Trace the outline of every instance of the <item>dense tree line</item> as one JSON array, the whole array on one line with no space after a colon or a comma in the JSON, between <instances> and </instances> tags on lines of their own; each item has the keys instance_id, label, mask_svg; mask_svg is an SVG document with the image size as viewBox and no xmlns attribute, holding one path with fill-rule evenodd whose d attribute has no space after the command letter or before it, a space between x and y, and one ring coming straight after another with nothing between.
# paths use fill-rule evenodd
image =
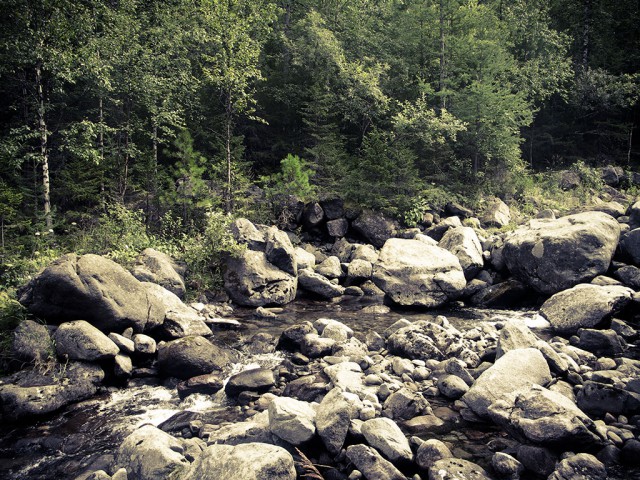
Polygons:
<instances>
[{"instance_id":1,"label":"dense tree line","mask_svg":"<svg viewBox=\"0 0 640 480\"><path fill-rule=\"evenodd\" d=\"M612 163L633 167L639 162L637 140L640 51L640 4L635 0L81 0L5 0L0 3L0 211L4 247L5 229L16 235L43 229L63 229L71 222L87 222L116 202L142 209L150 229L168 212L184 226L197 224L206 208L240 212L257 208L252 202L255 184L276 191L292 179L306 179L295 194L338 193L355 203L398 213L433 184L466 194L476 188L504 194L517 190L518 179L535 170L564 167L578 159L594 165Z\"/></svg>"}]
</instances>

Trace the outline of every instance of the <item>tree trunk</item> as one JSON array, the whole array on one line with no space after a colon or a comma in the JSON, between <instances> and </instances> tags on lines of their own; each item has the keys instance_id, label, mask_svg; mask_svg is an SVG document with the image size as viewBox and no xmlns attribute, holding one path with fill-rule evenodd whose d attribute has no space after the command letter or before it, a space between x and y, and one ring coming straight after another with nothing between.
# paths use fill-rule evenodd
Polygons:
<instances>
[{"instance_id":1,"label":"tree trunk","mask_svg":"<svg viewBox=\"0 0 640 480\"><path fill-rule=\"evenodd\" d=\"M583 71L587 71L586 70L588 66L590 45L590 39L592 16L592 0L584 0L583 17L583 27L582 50L582 55L581 64Z\"/></svg>"},{"instance_id":2,"label":"tree trunk","mask_svg":"<svg viewBox=\"0 0 640 480\"><path fill-rule=\"evenodd\" d=\"M99 96L99 121L98 144L100 167L100 202L102 211L106 213L106 194L104 174L104 161L105 157L104 150L104 118L103 97Z\"/></svg>"},{"instance_id":3,"label":"tree trunk","mask_svg":"<svg viewBox=\"0 0 640 480\"><path fill-rule=\"evenodd\" d=\"M446 109L446 97L444 93L446 76L446 65L445 50L446 46L445 39L445 25L444 4L444 0L440 0L439 5L439 17L440 39L439 66L439 82L440 102L440 106L442 110Z\"/></svg>"},{"instance_id":4,"label":"tree trunk","mask_svg":"<svg viewBox=\"0 0 640 480\"><path fill-rule=\"evenodd\" d=\"M42 80L42 75L41 66L37 64L35 73L36 75L36 85L38 100L38 119L40 138L40 161L42 165L42 175L43 195L44 211L46 226L48 230L52 228L52 221L50 197L50 182L49 173L48 150L48 137L46 120L45 115L45 101L44 90Z\"/></svg>"},{"instance_id":5,"label":"tree trunk","mask_svg":"<svg viewBox=\"0 0 640 480\"><path fill-rule=\"evenodd\" d=\"M232 120L230 116L231 115L227 115L226 124L226 137L225 141L226 145L227 181L226 190L226 213L230 213L233 207L232 202L232 159L231 150Z\"/></svg>"}]
</instances>

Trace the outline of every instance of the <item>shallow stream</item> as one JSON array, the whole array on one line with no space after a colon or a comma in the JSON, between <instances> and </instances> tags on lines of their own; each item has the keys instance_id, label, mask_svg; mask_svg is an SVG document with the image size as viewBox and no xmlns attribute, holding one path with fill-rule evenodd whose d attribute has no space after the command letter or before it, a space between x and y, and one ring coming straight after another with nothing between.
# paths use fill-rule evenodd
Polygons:
<instances>
[{"instance_id":1,"label":"shallow stream","mask_svg":"<svg viewBox=\"0 0 640 480\"><path fill-rule=\"evenodd\" d=\"M157 426L180 411L198 412L206 423L236 422L244 420L242 409L228 400L222 390L213 396L193 395L181 401L175 389L158 384L158 379L133 379L127 389L110 389L91 399L71 406L31 425L3 427L0 433L0 478L20 480L45 479L72 479L91 466L92 470L106 467L110 458L125 436L134 429L148 422ZM445 315L454 326L461 330L469 329L481 321L499 321L514 317L523 318L541 337L550 337L544 321L533 311L503 311L464 308L433 311L396 310L381 314L368 313L367 307L376 306L355 298L337 303L299 301L289 305L274 319L255 318L252 310L237 309L234 316L241 325L237 328L220 328L215 331L217 340L237 348L243 346L257 333L268 333L276 339L285 327L307 320L312 322L323 317L336 319L352 327L358 336L372 330L382 333L387 327L403 317L413 321L433 318L438 315ZM492 427L480 428L466 424L451 410L450 419L435 437L454 445L453 454L486 465L492 454L490 447L508 441L502 432ZM240 363L233 366L234 373L253 366L276 367L285 357L279 352L269 354L253 355L247 354ZM448 409L448 405L429 398L433 408ZM630 478L627 471L617 478Z\"/></svg>"}]
</instances>

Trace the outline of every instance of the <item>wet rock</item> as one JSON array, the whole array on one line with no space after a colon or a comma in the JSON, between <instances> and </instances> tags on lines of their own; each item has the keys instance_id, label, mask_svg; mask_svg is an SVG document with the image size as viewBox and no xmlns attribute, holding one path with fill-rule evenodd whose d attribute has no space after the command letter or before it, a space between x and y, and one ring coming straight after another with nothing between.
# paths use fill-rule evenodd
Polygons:
<instances>
[{"instance_id":1,"label":"wet rock","mask_svg":"<svg viewBox=\"0 0 640 480\"><path fill-rule=\"evenodd\" d=\"M416 240L390 239L385 244L380 253L379 261L374 265L373 274L373 281L380 288L395 302L401 305L414 306L437 307L460 296L466 284L462 268L457 257L444 249L434 246L430 246Z\"/></svg>"},{"instance_id":2,"label":"wet rock","mask_svg":"<svg viewBox=\"0 0 640 480\"><path fill-rule=\"evenodd\" d=\"M296 480L296 473L293 458L290 453L280 447L263 443L247 443L234 446L228 445L209 445L185 473L178 478L182 479L215 480L236 478L246 480Z\"/></svg>"},{"instance_id":3,"label":"wet rock","mask_svg":"<svg viewBox=\"0 0 640 480\"><path fill-rule=\"evenodd\" d=\"M551 380L549 367L542 354L536 349L528 348L509 351L496 361L494 365L481 374L467 393L462 397L462 401L467 404L472 411L481 418L488 418L490 405L503 395L514 392L531 385L547 385Z\"/></svg>"},{"instance_id":4,"label":"wet rock","mask_svg":"<svg viewBox=\"0 0 640 480\"><path fill-rule=\"evenodd\" d=\"M223 388L223 376L217 373L212 373L210 374L200 375L192 377L185 381L178 383L177 390L180 398L184 398L190 395L197 393L207 395L212 395L214 394Z\"/></svg>"},{"instance_id":5,"label":"wet rock","mask_svg":"<svg viewBox=\"0 0 640 480\"><path fill-rule=\"evenodd\" d=\"M370 243L376 247L381 248L385 243L389 239L393 236L397 228L395 224L380 214L372 212L362 212L352 223L352 227L355 232L361 235Z\"/></svg>"},{"instance_id":6,"label":"wet rock","mask_svg":"<svg viewBox=\"0 0 640 480\"><path fill-rule=\"evenodd\" d=\"M323 338L330 338L338 342L345 342L352 338L354 334L353 330L351 328L340 322L332 319L321 318L314 322L314 326Z\"/></svg>"},{"instance_id":7,"label":"wet rock","mask_svg":"<svg viewBox=\"0 0 640 480\"><path fill-rule=\"evenodd\" d=\"M275 378L272 370L264 368L255 368L253 369L245 370L237 374L231 376L225 386L225 393L229 396L234 397L245 391L250 391L259 393L263 393L267 391L275 385Z\"/></svg>"},{"instance_id":8,"label":"wet rock","mask_svg":"<svg viewBox=\"0 0 640 480\"><path fill-rule=\"evenodd\" d=\"M301 287L315 294L325 298L333 298L341 296L344 294L344 287L333 283L327 278L319 274L308 269L298 270L298 280Z\"/></svg>"},{"instance_id":9,"label":"wet rock","mask_svg":"<svg viewBox=\"0 0 640 480\"><path fill-rule=\"evenodd\" d=\"M68 254L53 262L23 288L19 292L20 302L36 317L55 322L84 319L102 331L121 331L128 327L132 327L138 332L152 328L162 323L165 312L165 308L148 295L145 286L130 273L116 263L101 256L89 254L81 256Z\"/></svg>"},{"instance_id":10,"label":"wet rock","mask_svg":"<svg viewBox=\"0 0 640 480\"><path fill-rule=\"evenodd\" d=\"M587 212L559 218L555 220L531 220L527 226L521 227L505 238L503 256L507 266L515 278L545 294L553 294L589 280L607 271L619 239L620 229L618 222L609 215L599 212Z\"/></svg>"},{"instance_id":11,"label":"wet rock","mask_svg":"<svg viewBox=\"0 0 640 480\"><path fill-rule=\"evenodd\" d=\"M269 416L269 427L272 433L278 437L294 445L299 445L310 440L315 435L316 429L315 424L316 412L308 403L291 398L285 397L277 397L270 403L268 408Z\"/></svg>"},{"instance_id":12,"label":"wet rock","mask_svg":"<svg viewBox=\"0 0 640 480\"><path fill-rule=\"evenodd\" d=\"M116 466L126 468L129 478L144 480L155 480L168 477L175 471L187 467L189 463L183 454L184 450L183 445L174 437L151 425L145 425L132 433L126 438L118 449L116 455Z\"/></svg>"},{"instance_id":13,"label":"wet rock","mask_svg":"<svg viewBox=\"0 0 640 480\"><path fill-rule=\"evenodd\" d=\"M294 248L287 234L276 227L269 227L266 231L265 237L267 241L265 251L267 260L273 265L283 271L293 276L296 275L298 267Z\"/></svg>"},{"instance_id":14,"label":"wet rock","mask_svg":"<svg viewBox=\"0 0 640 480\"><path fill-rule=\"evenodd\" d=\"M415 455L415 463L421 468L427 470L436 462L443 459L453 457L452 453L446 445L442 441L435 439L428 439L420 444Z\"/></svg>"},{"instance_id":15,"label":"wet rock","mask_svg":"<svg viewBox=\"0 0 640 480\"><path fill-rule=\"evenodd\" d=\"M362 427L362 432L368 444L382 453L386 458L392 462L408 463L412 461L413 455L408 441L396 423L390 419L381 417L365 421Z\"/></svg>"},{"instance_id":16,"label":"wet rock","mask_svg":"<svg viewBox=\"0 0 640 480\"><path fill-rule=\"evenodd\" d=\"M551 391L538 385L534 385L527 390L522 390L511 395L505 395L492 404L488 410L489 415L494 422L501 425L513 434L534 443L552 445L589 445L596 444L602 440L596 433L594 422L570 400L560 393Z\"/></svg>"},{"instance_id":17,"label":"wet rock","mask_svg":"<svg viewBox=\"0 0 640 480\"><path fill-rule=\"evenodd\" d=\"M484 264L481 245L477 235L473 229L469 227L456 227L448 230L439 242L438 246L447 250L454 254L459 260L466 278L469 279L474 278L482 268Z\"/></svg>"},{"instance_id":18,"label":"wet rock","mask_svg":"<svg viewBox=\"0 0 640 480\"><path fill-rule=\"evenodd\" d=\"M104 372L99 366L80 362L70 362L64 370L60 371L56 369L47 374L41 373L36 370L24 370L12 376L3 379L4 384L0 386L0 406L4 419L12 421L50 413L70 404L93 396L96 392L100 383L104 378Z\"/></svg>"},{"instance_id":19,"label":"wet rock","mask_svg":"<svg viewBox=\"0 0 640 480\"><path fill-rule=\"evenodd\" d=\"M307 321L302 323L288 327L282 331L278 343L277 348L291 351L300 350L305 336L312 333L317 335L317 331L310 322Z\"/></svg>"},{"instance_id":20,"label":"wet rock","mask_svg":"<svg viewBox=\"0 0 640 480\"><path fill-rule=\"evenodd\" d=\"M364 476L367 480L406 480L406 478L392 463L384 459L375 449L360 444L349 446L346 450L346 454L348 458Z\"/></svg>"},{"instance_id":21,"label":"wet rock","mask_svg":"<svg viewBox=\"0 0 640 480\"><path fill-rule=\"evenodd\" d=\"M521 474L524 472L525 468L520 462L510 455L502 452L496 452L491 459L491 464L495 471L500 475L515 480L519 479Z\"/></svg>"},{"instance_id":22,"label":"wet rock","mask_svg":"<svg viewBox=\"0 0 640 480\"><path fill-rule=\"evenodd\" d=\"M233 352L214 345L205 338L197 336L190 336L165 343L158 351L158 367L160 371L167 375L183 379L187 379L195 376L212 373L214 371L220 371L226 368L235 356Z\"/></svg>"},{"instance_id":23,"label":"wet rock","mask_svg":"<svg viewBox=\"0 0 640 480\"><path fill-rule=\"evenodd\" d=\"M608 412L615 415L624 414L632 414L640 412L640 394L625 390L613 385L609 385L591 381L586 381L583 386L578 392L577 397L577 404L580 409L587 413L595 415L603 415Z\"/></svg>"},{"instance_id":24,"label":"wet rock","mask_svg":"<svg viewBox=\"0 0 640 480\"><path fill-rule=\"evenodd\" d=\"M146 248L141 252L132 268L132 272L133 276L142 282L149 282L157 284L172 292L180 298L184 298L186 290L183 277L185 268L179 265L168 255L151 248Z\"/></svg>"},{"instance_id":25,"label":"wet rock","mask_svg":"<svg viewBox=\"0 0 640 480\"><path fill-rule=\"evenodd\" d=\"M579 348L592 352L597 356L618 356L622 354L623 350L623 346L620 339L614 330L609 330L579 329L577 333L578 341L574 344Z\"/></svg>"},{"instance_id":26,"label":"wet rock","mask_svg":"<svg viewBox=\"0 0 640 480\"><path fill-rule=\"evenodd\" d=\"M487 227L495 227L500 228L509 224L511 220L511 214L508 206L503 201L498 198L494 198L487 206L484 213L480 219L482 224Z\"/></svg>"},{"instance_id":27,"label":"wet rock","mask_svg":"<svg viewBox=\"0 0 640 480\"><path fill-rule=\"evenodd\" d=\"M436 461L428 470L428 476L429 480L457 480L461 479L470 480L491 480L491 478L485 470L476 464L469 461L457 458L446 458Z\"/></svg>"},{"instance_id":28,"label":"wet rock","mask_svg":"<svg viewBox=\"0 0 640 480\"><path fill-rule=\"evenodd\" d=\"M53 337L56 353L59 357L82 361L99 361L113 358L118 354L119 349L114 342L110 340L107 336L95 327L84 320L63 323L56 331Z\"/></svg>"},{"instance_id":29,"label":"wet rock","mask_svg":"<svg viewBox=\"0 0 640 480\"><path fill-rule=\"evenodd\" d=\"M343 391L339 388L333 388L324 398L320 403L317 410L316 421L316 427L319 435L330 454L337 455L341 450L347 435L349 429L350 421L357 416L359 410L358 406L360 402L357 396Z\"/></svg>"},{"instance_id":30,"label":"wet rock","mask_svg":"<svg viewBox=\"0 0 640 480\"><path fill-rule=\"evenodd\" d=\"M580 328L588 328L596 326L605 319L609 318L631 301L633 291L625 287L615 286L600 286L588 284L582 284L554 295L545 302L540 309L540 314L544 316L555 330L562 333L574 333Z\"/></svg>"},{"instance_id":31,"label":"wet rock","mask_svg":"<svg viewBox=\"0 0 640 480\"><path fill-rule=\"evenodd\" d=\"M583 478L591 480L606 480L608 477L605 467L597 458L592 455L584 453L581 453L562 460L557 466L552 474L548 478L548 480L574 480L578 478Z\"/></svg>"},{"instance_id":32,"label":"wet rock","mask_svg":"<svg viewBox=\"0 0 640 480\"><path fill-rule=\"evenodd\" d=\"M54 345L50 337L49 332L45 325L27 319L20 322L20 323L13 332L12 351L14 355L17 359L22 361L39 363L44 362L53 356L54 350Z\"/></svg>"},{"instance_id":33,"label":"wet rock","mask_svg":"<svg viewBox=\"0 0 640 480\"><path fill-rule=\"evenodd\" d=\"M403 429L407 432L413 435L426 436L436 434L445 433L449 430L444 421L435 415L430 414L428 415L423 415L417 416L409 420L402 422Z\"/></svg>"},{"instance_id":34,"label":"wet rock","mask_svg":"<svg viewBox=\"0 0 640 480\"><path fill-rule=\"evenodd\" d=\"M227 262L227 268L225 274L225 289L233 301L241 305L257 307L272 304L282 305L291 302L295 297L297 289L297 278L279 269L269 262L268 263L265 253L247 250L234 257L230 257Z\"/></svg>"}]
</instances>

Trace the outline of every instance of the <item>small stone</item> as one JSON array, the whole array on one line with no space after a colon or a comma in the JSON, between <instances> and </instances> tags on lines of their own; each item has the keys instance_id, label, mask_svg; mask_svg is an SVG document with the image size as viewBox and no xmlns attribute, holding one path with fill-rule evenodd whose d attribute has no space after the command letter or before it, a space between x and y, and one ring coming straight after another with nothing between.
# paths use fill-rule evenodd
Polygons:
<instances>
[{"instance_id":1,"label":"small stone","mask_svg":"<svg viewBox=\"0 0 640 480\"><path fill-rule=\"evenodd\" d=\"M133 337L133 341L135 345L136 352L143 354L150 355L155 354L157 350L157 345L155 340L149 336L142 334L135 334Z\"/></svg>"}]
</instances>

